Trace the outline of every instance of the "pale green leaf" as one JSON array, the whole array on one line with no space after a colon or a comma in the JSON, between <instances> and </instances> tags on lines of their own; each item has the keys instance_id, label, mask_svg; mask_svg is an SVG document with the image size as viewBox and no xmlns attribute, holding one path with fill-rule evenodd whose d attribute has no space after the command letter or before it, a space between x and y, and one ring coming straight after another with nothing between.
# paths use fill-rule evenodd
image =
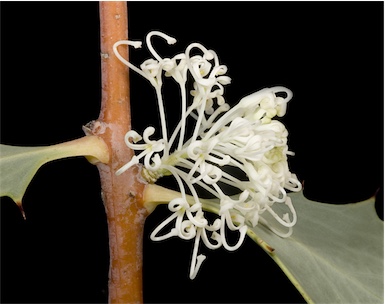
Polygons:
<instances>
[{"instance_id":1,"label":"pale green leaf","mask_svg":"<svg viewBox=\"0 0 385 304\"><path fill-rule=\"evenodd\" d=\"M384 249L384 238L383 223L376 214L374 204L374 197L362 202L341 205L327 204L311 201L305 198L302 192L290 194L298 216L298 221L294 228L292 236L288 238L281 238L262 225L258 225L248 231L248 235L270 255L291 281L308 303L340 303L347 304L358 303L362 304L377 303L383 303L384 275L383 253ZM154 185L148 185L144 193L144 206L151 212L159 203L167 203L175 198L180 197L180 193ZM218 202L205 200L201 200L203 206L206 211L219 213Z\"/></svg>"},{"instance_id":2,"label":"pale green leaf","mask_svg":"<svg viewBox=\"0 0 385 304\"><path fill-rule=\"evenodd\" d=\"M0 196L8 196L20 205L23 196L30 182L37 171L43 164L53 160L75 156L87 156L92 163L98 160L104 163L108 162L109 156L108 148L102 139L96 136L86 136L76 140L50 146L32 147L25 147L4 145L0 145Z\"/></svg>"},{"instance_id":3,"label":"pale green leaf","mask_svg":"<svg viewBox=\"0 0 385 304\"><path fill-rule=\"evenodd\" d=\"M327 204L311 201L305 198L302 192L290 194L298 216L298 220L291 237L284 239L280 238L269 230L260 225L249 231L249 235L257 242L263 240L276 250L270 255L282 269L308 302L321 303L384 303L383 298L384 283L383 276L384 266L383 262L384 238L383 223L376 214L374 204L374 198L358 203L339 205Z\"/></svg>"}]
</instances>

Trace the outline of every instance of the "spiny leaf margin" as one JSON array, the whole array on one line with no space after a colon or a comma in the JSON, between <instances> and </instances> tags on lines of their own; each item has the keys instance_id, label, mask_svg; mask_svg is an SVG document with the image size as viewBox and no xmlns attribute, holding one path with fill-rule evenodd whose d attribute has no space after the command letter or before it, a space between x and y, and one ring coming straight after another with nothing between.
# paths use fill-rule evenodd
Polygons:
<instances>
[{"instance_id":1,"label":"spiny leaf margin","mask_svg":"<svg viewBox=\"0 0 385 304\"><path fill-rule=\"evenodd\" d=\"M328 204L308 200L302 192L289 194L297 211L298 221L294 228L292 236L284 239L278 236L265 227L261 225L248 229L248 236L266 251L281 269L308 303L383 303L384 285L383 269L384 237L383 223L376 214L374 205L375 201L374 197L364 201L351 204ZM180 193L156 185L148 184L145 190L143 199L144 205L150 213L160 204L165 204L175 198L180 197ZM213 200L201 200L204 210L218 214L219 210L219 204ZM190 203L194 202L192 198Z\"/></svg>"},{"instance_id":2,"label":"spiny leaf margin","mask_svg":"<svg viewBox=\"0 0 385 304\"><path fill-rule=\"evenodd\" d=\"M40 167L48 162L59 159L77 156L86 156L91 163L101 162L106 164L109 160L109 151L107 146L103 140L97 136L85 136L81 138L66 142L49 146L31 147L14 146L0 144L0 196L8 196L20 206L22 199L29 184Z\"/></svg>"}]
</instances>

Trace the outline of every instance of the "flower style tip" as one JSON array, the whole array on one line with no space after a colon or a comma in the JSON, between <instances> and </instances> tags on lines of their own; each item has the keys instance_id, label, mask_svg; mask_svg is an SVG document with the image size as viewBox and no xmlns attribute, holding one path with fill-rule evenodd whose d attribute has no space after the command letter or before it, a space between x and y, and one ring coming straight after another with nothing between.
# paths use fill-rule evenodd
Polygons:
<instances>
[{"instance_id":1,"label":"flower style tip","mask_svg":"<svg viewBox=\"0 0 385 304\"><path fill-rule=\"evenodd\" d=\"M175 44L177 40L174 38L166 34L159 31L151 31L151 32L147 34L146 41L147 46L151 54L160 62L162 61L162 59L152 46L151 39L153 36L157 36L162 38L166 40L168 44Z\"/></svg>"},{"instance_id":2,"label":"flower style tip","mask_svg":"<svg viewBox=\"0 0 385 304\"><path fill-rule=\"evenodd\" d=\"M232 81L227 75L227 67L219 62L219 58L215 52L198 43L191 43L183 53L179 53L172 58L163 58L156 52L151 43L151 37L157 36L166 40L169 45L175 43L176 39L158 31L151 31L146 38L146 44L153 58L148 59L137 68L120 56L116 49L119 44L138 45L131 42L118 42L114 48L116 56L123 62L148 80L156 88L162 135L160 139L150 139L156 133L153 127L146 128L141 136L135 131L129 131L124 138L127 147L139 152L130 161L119 169L116 174L120 174L135 164L143 162L143 175L151 184L164 175L173 176L180 190L181 196L167 203L171 214L151 234L151 240L158 241L174 237L194 241L189 277L194 280L206 256L198 253L200 243L213 250L222 246L226 249L232 251L239 249L243 242L248 228L262 224L281 237L289 237L297 220L295 208L286 191L301 191L301 184L295 175L290 172L287 161L288 156L293 155L289 150L287 144L288 133L284 125L274 118L286 115L287 105L293 95L289 89L279 86L262 89L243 98L232 109L226 102L224 96L224 86ZM181 97L181 107L180 120L173 132L169 133L162 96L163 75L173 78L179 86ZM205 191L218 201L215 206L219 217L211 223L203 209L215 203L206 204L198 195L198 189ZM228 230L238 232L238 240L230 245L226 237ZM192 90L187 89L188 73L193 77ZM189 136L186 126L192 122L193 127ZM202 54L191 55L193 48ZM230 196L230 190L239 194Z\"/></svg>"}]
</instances>

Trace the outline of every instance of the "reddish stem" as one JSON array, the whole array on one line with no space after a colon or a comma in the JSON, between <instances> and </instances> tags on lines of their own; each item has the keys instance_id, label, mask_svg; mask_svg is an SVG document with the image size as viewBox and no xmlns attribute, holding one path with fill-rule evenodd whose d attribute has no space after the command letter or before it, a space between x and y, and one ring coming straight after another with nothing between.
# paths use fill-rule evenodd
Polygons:
<instances>
[{"instance_id":1,"label":"reddish stem","mask_svg":"<svg viewBox=\"0 0 385 304\"><path fill-rule=\"evenodd\" d=\"M124 136L131 128L129 89L129 77L128 68L118 60L113 53L112 46L116 41L128 39L127 2L100 2L101 67L102 71L102 101L99 119L89 124L92 133L101 137L109 147L110 155L110 160L108 164L98 164L101 179L102 195L107 215L109 234L110 258L109 289L109 303L142 303L142 260L143 256L142 245L144 224L147 212L142 203L142 195L145 185L140 176L139 167L133 167L119 176L115 175L116 170L129 161L134 154L124 143ZM125 45L118 49L122 55ZM124 56L128 58L128 49Z\"/></svg>"}]
</instances>

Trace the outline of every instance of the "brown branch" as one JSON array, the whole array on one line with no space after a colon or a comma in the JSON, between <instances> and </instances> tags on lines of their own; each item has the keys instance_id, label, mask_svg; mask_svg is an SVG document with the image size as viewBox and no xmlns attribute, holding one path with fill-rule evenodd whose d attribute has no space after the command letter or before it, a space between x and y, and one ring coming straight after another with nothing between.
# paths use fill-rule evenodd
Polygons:
<instances>
[{"instance_id":1,"label":"brown branch","mask_svg":"<svg viewBox=\"0 0 385 304\"><path fill-rule=\"evenodd\" d=\"M108 145L110 153L110 160L108 164L98 164L101 179L102 195L107 215L109 234L110 258L109 289L109 303L142 303L142 245L144 224L147 212L142 203L142 195L145 185L140 176L139 167L133 167L119 176L115 175L116 170L129 161L134 154L124 143L124 136L131 127L129 89L129 77L128 68L113 55L112 45L119 40L128 39L127 2L100 2L101 67L102 71L102 101L99 119L90 123L88 127L94 135L100 136ZM119 50L123 56L124 45ZM125 54L128 58L128 49Z\"/></svg>"}]
</instances>

